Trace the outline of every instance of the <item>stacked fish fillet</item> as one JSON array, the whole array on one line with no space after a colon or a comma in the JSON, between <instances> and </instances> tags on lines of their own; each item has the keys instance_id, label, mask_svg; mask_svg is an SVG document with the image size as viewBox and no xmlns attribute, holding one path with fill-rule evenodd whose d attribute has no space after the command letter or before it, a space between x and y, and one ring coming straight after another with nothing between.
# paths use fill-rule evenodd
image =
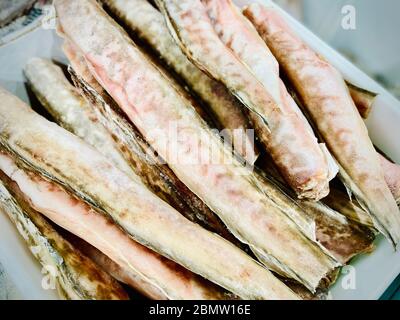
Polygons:
<instances>
[{"instance_id":1,"label":"stacked fish fillet","mask_svg":"<svg viewBox=\"0 0 400 320\"><path fill-rule=\"evenodd\" d=\"M55 0L59 33L65 40L63 49L70 62L68 78L62 68L48 60L34 58L28 62L24 71L29 85L52 119L40 116L17 98L0 88L0 207L15 223L34 254L43 265L51 264L57 270L56 279L61 296L70 299L124 299L128 297L121 284L129 286L151 299L312 299L333 284L341 267L356 255L373 250L374 236L380 231L396 246L400 238L400 213L396 203L400 196L400 168L375 152L361 116L367 117L374 98L373 94L345 82L337 70L303 43L274 8L255 4L240 10L229 0L156 0L156 7L145 0L106 0L103 7L93 0Z\"/></svg>"}]
</instances>

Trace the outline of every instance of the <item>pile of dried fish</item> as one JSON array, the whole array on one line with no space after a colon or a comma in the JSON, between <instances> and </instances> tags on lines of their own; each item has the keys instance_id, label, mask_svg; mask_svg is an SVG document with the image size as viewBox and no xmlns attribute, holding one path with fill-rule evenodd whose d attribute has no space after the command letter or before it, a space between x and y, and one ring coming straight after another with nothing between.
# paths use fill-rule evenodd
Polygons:
<instances>
[{"instance_id":1,"label":"pile of dried fish","mask_svg":"<svg viewBox=\"0 0 400 320\"><path fill-rule=\"evenodd\" d=\"M383 172L378 157L370 139L365 125L358 113L345 82L339 72L304 43L290 28L284 20L274 8L255 4L245 9L244 13L255 26L267 44L293 84L318 131L339 164L341 179L351 193L355 196L362 207L370 214L376 228L392 241L395 246L400 239L400 214L395 201L385 181Z\"/></svg>"},{"instance_id":2,"label":"pile of dried fish","mask_svg":"<svg viewBox=\"0 0 400 320\"><path fill-rule=\"evenodd\" d=\"M106 10L126 28L126 33L95 0L55 0L59 35L65 39L63 49L70 62L68 78L59 66L49 60L34 58L27 63L24 72L29 85L54 122L40 116L17 98L0 88L0 208L8 214L30 246L40 247L32 251L41 263L55 266L61 296L73 299L124 299L128 297L117 280L151 299L315 299L335 282L340 267L357 255L373 250L373 242L378 230L396 244L400 237L400 214L396 205L400 200L400 168L376 152L369 138L361 117L367 118L376 95L345 82L336 70L304 44L273 9L259 5L249 6L242 11L229 0L156 0L154 5L145 0L102 0ZM336 181L329 185L338 171L344 186L358 200L354 202ZM260 145L245 130L253 128ZM214 122L224 138L213 130Z\"/></svg>"}]
</instances>

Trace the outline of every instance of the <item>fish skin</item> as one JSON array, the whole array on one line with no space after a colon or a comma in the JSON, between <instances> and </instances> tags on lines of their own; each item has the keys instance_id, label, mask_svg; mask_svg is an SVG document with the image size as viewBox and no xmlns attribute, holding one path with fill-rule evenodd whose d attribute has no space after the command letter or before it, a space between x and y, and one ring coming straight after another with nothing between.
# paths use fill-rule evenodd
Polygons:
<instances>
[{"instance_id":1,"label":"fish skin","mask_svg":"<svg viewBox=\"0 0 400 320\"><path fill-rule=\"evenodd\" d=\"M217 216L193 193L180 181L164 161L157 156L153 148L145 141L143 137L125 118L116 108L113 101L106 93L100 95L83 80L79 78L73 70L69 70L76 87L87 100L95 111L99 121L108 129L120 151L131 164L132 169L140 176L140 180L151 190L162 199L168 203L188 219L203 226L210 231L215 232L239 247L244 248L244 245L237 240L227 229Z\"/></svg>"},{"instance_id":2,"label":"fish skin","mask_svg":"<svg viewBox=\"0 0 400 320\"><path fill-rule=\"evenodd\" d=\"M45 219L41 214L34 210L29 205L22 197L18 188L4 173L0 171L0 210L7 214L12 222L16 225L18 231L28 245L29 249L42 266L48 268L47 271L54 270L51 274L56 282L56 287L60 297L69 300L129 300L128 295L118 283L102 270L92 261L78 250L60 235ZM55 269L48 269L51 267Z\"/></svg>"},{"instance_id":3,"label":"fish skin","mask_svg":"<svg viewBox=\"0 0 400 320\"><path fill-rule=\"evenodd\" d=\"M18 168L14 159L8 155L0 153L0 169L16 183L21 191L22 195L31 206L58 225L88 242L113 260L130 279L129 284L149 297L160 299L222 299L228 297L222 289L204 280L182 267L139 244L122 231L108 218L68 193L59 186L43 178L37 174Z\"/></svg>"},{"instance_id":4,"label":"fish skin","mask_svg":"<svg viewBox=\"0 0 400 320\"><path fill-rule=\"evenodd\" d=\"M298 299L295 294L268 271L235 246L217 235L212 233L189 221L147 189L127 176L96 150L64 129L38 115L17 98L0 88L0 145L16 156L32 169L54 182L62 185L81 199L111 218L135 240L183 266L245 299ZM57 4L58 14L62 8L59 0ZM66 5L73 3L67 0Z\"/></svg>"},{"instance_id":5,"label":"fish skin","mask_svg":"<svg viewBox=\"0 0 400 320\"><path fill-rule=\"evenodd\" d=\"M83 240L71 234L68 235L68 240L82 252L91 259L99 266L114 278L118 281L127 285L136 290L137 292L146 297L153 300L168 300L168 297L160 290L150 284L135 273L122 267L111 259L106 255L96 248Z\"/></svg>"},{"instance_id":6,"label":"fish skin","mask_svg":"<svg viewBox=\"0 0 400 320\"><path fill-rule=\"evenodd\" d=\"M304 283L313 291L323 277L340 264L323 252L319 245L307 238L290 218L257 186L259 182L246 167L239 163L229 150L224 148L219 138L209 130L187 101L182 98L169 84L166 80L144 57L124 32L113 23L93 1L55 1L56 7L65 38L71 39L79 48L96 78L115 100L152 146L168 163L180 180L199 196L221 219L235 236L262 254L268 266L271 259L281 267L280 271ZM180 134L178 141L167 136L172 122ZM212 160L206 157L210 150L214 151ZM197 146L204 146L197 152Z\"/></svg>"},{"instance_id":7,"label":"fish skin","mask_svg":"<svg viewBox=\"0 0 400 320\"><path fill-rule=\"evenodd\" d=\"M25 66L24 73L31 88L43 106L55 120L61 126L83 139L98 150L109 159L119 168L133 179L137 180L140 178L131 170L130 166L120 154L108 132L97 120L96 115L86 101L82 98L77 90L70 83L59 66L55 65L52 61L40 58L31 58Z\"/></svg>"},{"instance_id":8,"label":"fish skin","mask_svg":"<svg viewBox=\"0 0 400 320\"><path fill-rule=\"evenodd\" d=\"M400 238L400 213L395 201L385 181L383 172L374 148L369 138L367 129L352 100L348 89L342 77L337 70L307 46L290 28L282 17L273 8L257 4L253 4L244 9L245 16L252 22L279 62L300 95L307 109L329 149L332 154L338 162L340 169L340 177L348 189L354 194L361 206L369 212L377 229L384 234L395 247Z\"/></svg>"},{"instance_id":9,"label":"fish skin","mask_svg":"<svg viewBox=\"0 0 400 320\"><path fill-rule=\"evenodd\" d=\"M149 147L140 135L128 126L126 130L130 132L130 137L134 137L136 144L131 148L119 140L125 141L125 137L119 136L119 131L109 131L102 125L119 116L115 114L100 116L92 103L103 103L86 101L80 94L80 90L71 85L60 68L50 61L34 57L25 67L25 74L31 87L43 105L56 120L58 124L81 138L93 146L109 159L120 169L137 181L142 181L153 192L171 205L186 217L193 221L201 224L211 231L216 232L231 241L239 244L222 223L204 204L181 183L165 165L157 164L157 159L149 159L144 157L154 154L154 150L148 151ZM86 78L90 77L89 73L83 72ZM90 82L94 85L95 79Z\"/></svg>"},{"instance_id":10,"label":"fish skin","mask_svg":"<svg viewBox=\"0 0 400 320\"><path fill-rule=\"evenodd\" d=\"M151 46L154 51L160 56L162 60L180 76L197 96L207 103L207 105L220 125L220 129L228 129L226 133L232 142L234 150L240 154L249 164L253 165L258 156L258 152L255 148L254 141L244 131L250 129L250 124L243 113L241 103L220 83L209 77L188 60L170 34L161 13L145 0L105 0L106 7L116 15L127 26L128 30L132 32Z\"/></svg>"},{"instance_id":11,"label":"fish skin","mask_svg":"<svg viewBox=\"0 0 400 320\"><path fill-rule=\"evenodd\" d=\"M297 206L301 208L305 218L314 221L314 232L316 241L329 251L330 254L343 264L348 263L353 257L373 250L373 243L375 236L374 230L371 230L371 225L365 225L365 223L359 223L366 214L361 208L347 206L351 203L346 194L341 194L339 199L336 188L331 188L330 194L321 201L316 202L305 199L297 199L293 196L293 192L285 184L284 180L276 169L271 159L264 156L259 160L259 174L272 185L276 186L292 200L292 206ZM331 202L335 200L336 209L339 203L346 204L346 215L341 214L341 211L337 211L325 204L327 198ZM343 207L338 208L343 210Z\"/></svg>"},{"instance_id":12,"label":"fish skin","mask_svg":"<svg viewBox=\"0 0 400 320\"><path fill-rule=\"evenodd\" d=\"M236 25L241 22L236 18L229 20L229 27L222 28L215 19L208 17L206 7L198 0L194 1L158 0L158 5L167 21L170 31L185 54L200 68L225 84L236 97L250 110L249 115L256 130L256 134L264 146L271 155L288 184L294 189L300 198L307 198L318 200L327 195L329 191L329 181L332 177L326 158L307 122L293 102L287 94L281 100L289 103L278 103L275 99L278 94L270 92L279 90L280 95L283 84L279 79L274 61L260 64L260 58L269 52L254 30L248 28L250 24ZM273 69L276 81L267 80L268 84L272 82L274 90L268 91L265 85L254 73L252 67ZM227 37L226 43L231 45L235 52L228 48L218 36L217 31L229 33L230 28L236 28L231 37ZM223 2L209 2L210 5L221 5L220 12L226 15L228 8L222 6ZM255 54L260 54L257 59L252 59ZM214 30L213 21L218 25ZM244 45L237 48L239 42ZM255 65L249 65L250 61Z\"/></svg>"},{"instance_id":13,"label":"fish skin","mask_svg":"<svg viewBox=\"0 0 400 320\"><path fill-rule=\"evenodd\" d=\"M72 43L68 41L64 41L62 47L63 51L67 58L72 69L85 81L97 92L101 95L105 93L104 89L100 85L93 76L87 66L83 56L79 52L77 48Z\"/></svg>"}]
</instances>

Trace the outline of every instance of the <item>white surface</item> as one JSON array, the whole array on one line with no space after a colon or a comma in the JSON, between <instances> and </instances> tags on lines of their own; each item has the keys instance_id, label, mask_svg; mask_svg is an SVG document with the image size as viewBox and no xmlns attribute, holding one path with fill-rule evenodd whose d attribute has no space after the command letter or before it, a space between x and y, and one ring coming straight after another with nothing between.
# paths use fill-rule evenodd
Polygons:
<instances>
[{"instance_id":1,"label":"white surface","mask_svg":"<svg viewBox=\"0 0 400 320\"><path fill-rule=\"evenodd\" d=\"M283 13L293 27L303 38L306 42L323 55L344 74L347 79L359 85L381 94L374 107L368 125L373 142L382 150L395 160L400 163L400 145L396 137L400 137L400 103L378 84L319 39L295 20ZM376 243L377 249L371 254L360 257L352 264L355 268L355 288L345 290L341 284L348 284L348 275L342 276L331 291L333 299L378 299L400 272L400 252L395 253L387 241L379 239ZM42 275L40 266L32 257L15 228L4 214L0 212L0 261L25 299L53 299L57 297L54 291L46 291L41 288ZM22 68L31 56L51 57L59 61L66 61L60 50L60 41L53 31L39 29L34 32L5 47L0 48L0 85L6 88L26 101L27 97L23 81ZM237 0L238 5L248 4L251 0ZM267 2L262 0L258 2Z\"/></svg>"}]
</instances>

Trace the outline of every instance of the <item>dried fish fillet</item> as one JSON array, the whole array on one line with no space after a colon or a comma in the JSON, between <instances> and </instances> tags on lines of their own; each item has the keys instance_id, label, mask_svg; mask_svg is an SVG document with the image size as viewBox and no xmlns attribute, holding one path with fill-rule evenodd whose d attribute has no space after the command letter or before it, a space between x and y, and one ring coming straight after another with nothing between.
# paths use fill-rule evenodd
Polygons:
<instances>
[{"instance_id":1,"label":"dried fish fillet","mask_svg":"<svg viewBox=\"0 0 400 320\"><path fill-rule=\"evenodd\" d=\"M13 159L6 155L0 153L0 169L13 180L17 183L24 197L30 202L32 207L46 216L55 223L91 244L110 258L130 277L130 285L149 296L166 299L220 299L224 297L224 291L178 265L142 246L130 238L108 219L71 195L55 184L48 181L36 174L19 169Z\"/></svg>"},{"instance_id":2,"label":"dried fish fillet","mask_svg":"<svg viewBox=\"0 0 400 320\"><path fill-rule=\"evenodd\" d=\"M247 134L246 130L250 129L250 125L242 111L242 106L238 100L233 96L229 92L223 85L209 77L191 63L181 51L179 47L169 33L165 22L160 12L145 0L107 0L105 2L107 7L127 26L128 30L132 32L151 46L156 53L182 78L193 92L204 101L205 101L220 125L222 129L228 129L223 133L226 133L233 143L234 150L240 154L248 163L253 164L257 158L257 152L255 151L254 138Z\"/></svg>"},{"instance_id":3,"label":"dried fish fillet","mask_svg":"<svg viewBox=\"0 0 400 320\"><path fill-rule=\"evenodd\" d=\"M16 226L19 232L24 239L32 253L45 268L49 271L55 282L60 297L66 299L81 300L127 300L128 296L121 286L107 274L97 267L95 263L75 249L72 245L56 232L52 226L22 198L17 186L7 177L0 170L0 210L5 212Z\"/></svg>"},{"instance_id":4,"label":"dried fish fillet","mask_svg":"<svg viewBox=\"0 0 400 320\"><path fill-rule=\"evenodd\" d=\"M164 77L148 62L138 49L120 29L114 25L94 1L55 1L59 21L66 37L79 47L95 77L115 100L147 140L169 165L179 179L201 198L221 219L235 236L247 244L262 258L262 262L283 274L300 281L314 291L321 279L339 264L328 255L314 242L309 239L286 214L258 186L259 182L248 169L239 163L229 150L224 148L219 137L214 134L199 117L188 101L179 95ZM83 12L90 12L83 20Z\"/></svg>"},{"instance_id":5,"label":"dried fish fillet","mask_svg":"<svg viewBox=\"0 0 400 320\"><path fill-rule=\"evenodd\" d=\"M207 13L206 7L198 0L193 1L159 0L157 2L167 21L170 31L183 51L197 66L225 84L236 97L250 110L249 115L255 127L257 135L276 163L280 171L290 186L295 190L299 197L309 198L317 200L327 195L329 191L329 180L335 175L330 172L326 157L319 146L317 140L304 117L297 108L291 104L280 103L274 99L278 95L274 92L283 88L276 69L277 65L270 59L264 59L269 52L254 30L249 28L247 21L241 22L240 17L234 12L227 18L227 14L231 8L230 3L220 2L209 2L210 6L214 6L221 15L221 20L211 12L211 20ZM261 82L252 69L258 70L257 75L261 74L265 68L265 74L271 74L267 81ZM234 52L226 47L215 31L221 32L221 36ZM266 87L266 83L273 83L269 92ZM212 22L216 23L215 30ZM291 99L287 96L282 99Z\"/></svg>"},{"instance_id":6,"label":"dried fish fillet","mask_svg":"<svg viewBox=\"0 0 400 320\"><path fill-rule=\"evenodd\" d=\"M18 157L26 165L48 179L60 184L94 207L110 217L135 240L172 260L214 282L242 298L251 299L297 299L296 295L269 272L232 244L220 237L202 228L186 219L142 185L127 176L97 151L75 136L38 115L17 98L0 88L0 143L2 147ZM63 5L83 4L80 2L56 2L59 14L69 13ZM92 3L96 9L98 4Z\"/></svg>"},{"instance_id":7,"label":"dried fish fillet","mask_svg":"<svg viewBox=\"0 0 400 320\"><path fill-rule=\"evenodd\" d=\"M290 28L276 10L272 7L253 4L244 10L245 15L250 19L277 59L300 96L307 110L331 152L338 162L340 169L340 176L345 185L354 195L362 207L368 211L372 218L377 229L382 232L395 246L400 239L400 214L395 201L384 179L384 175L374 148L369 138L366 127L357 111L344 81L338 71L306 45Z\"/></svg>"}]
</instances>

